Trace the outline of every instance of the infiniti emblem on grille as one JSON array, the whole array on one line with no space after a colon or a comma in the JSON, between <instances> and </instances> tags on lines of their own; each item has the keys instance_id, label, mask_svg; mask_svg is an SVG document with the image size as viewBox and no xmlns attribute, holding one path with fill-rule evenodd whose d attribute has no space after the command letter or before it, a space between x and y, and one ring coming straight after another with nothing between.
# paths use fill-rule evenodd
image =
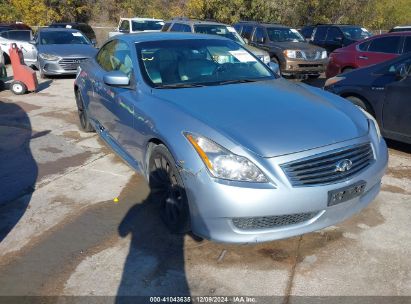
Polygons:
<instances>
[{"instance_id":1,"label":"infiniti emblem on grille","mask_svg":"<svg viewBox=\"0 0 411 304\"><path fill-rule=\"evenodd\" d=\"M336 166L335 171L338 172L344 172L348 171L352 168L353 164L351 160L349 159L345 159L340 161L334 166Z\"/></svg>"}]
</instances>

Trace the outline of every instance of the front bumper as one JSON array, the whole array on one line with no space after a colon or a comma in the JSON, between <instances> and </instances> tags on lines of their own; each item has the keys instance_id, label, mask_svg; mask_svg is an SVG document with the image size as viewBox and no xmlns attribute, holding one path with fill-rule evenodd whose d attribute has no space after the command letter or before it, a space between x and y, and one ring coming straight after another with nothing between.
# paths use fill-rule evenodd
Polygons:
<instances>
[{"instance_id":1,"label":"front bumper","mask_svg":"<svg viewBox=\"0 0 411 304\"><path fill-rule=\"evenodd\" d=\"M39 67L42 72L46 75L76 75L77 69L77 68L84 59L80 60L73 58L73 63L68 64L63 62L62 60L68 60L64 58L57 61L52 61L46 60L39 58ZM74 62L74 61L78 61L79 62Z\"/></svg>"},{"instance_id":2,"label":"front bumper","mask_svg":"<svg viewBox=\"0 0 411 304\"><path fill-rule=\"evenodd\" d=\"M323 73L325 70L327 65L328 59L314 60L304 60L290 59L286 58L282 64L281 71L283 75L317 75Z\"/></svg>"},{"instance_id":3,"label":"front bumper","mask_svg":"<svg viewBox=\"0 0 411 304\"><path fill-rule=\"evenodd\" d=\"M388 152L384 140L373 146L376 161L365 170L346 181L327 185L299 187L292 187L279 165L284 163L311 155L362 142L370 138L366 137L330 146L264 160L268 166L273 168L275 185L271 184L256 184L250 185L246 183L226 182L211 178L205 170L195 173L181 170L190 204L192 227L194 233L205 238L220 242L235 243L250 243L270 241L286 238L318 230L345 220L365 207L376 197L380 190L380 184L388 162ZM233 220L240 218L251 218L294 215L303 213L314 214L310 219L293 224L264 229L239 229ZM329 191L338 189L354 184L360 181L366 181L365 191L361 196L327 208Z\"/></svg>"}]
</instances>

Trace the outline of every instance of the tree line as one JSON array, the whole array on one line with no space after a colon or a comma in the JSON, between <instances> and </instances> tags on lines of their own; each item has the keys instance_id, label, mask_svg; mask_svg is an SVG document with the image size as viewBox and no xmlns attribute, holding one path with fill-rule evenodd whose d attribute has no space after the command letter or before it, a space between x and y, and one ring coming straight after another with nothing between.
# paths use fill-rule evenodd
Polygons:
<instances>
[{"instance_id":1,"label":"tree line","mask_svg":"<svg viewBox=\"0 0 411 304\"><path fill-rule=\"evenodd\" d=\"M388 29L396 25L411 24L411 0L0 0L0 22L21 21L30 25L46 25L52 22L67 21L89 22L93 24L104 25L112 25L118 22L119 17L151 17L169 19L178 16L201 19L210 19L226 23L232 23L242 20L252 20L284 24L291 26L297 26L320 23L347 23L358 24L371 29Z\"/></svg>"}]
</instances>

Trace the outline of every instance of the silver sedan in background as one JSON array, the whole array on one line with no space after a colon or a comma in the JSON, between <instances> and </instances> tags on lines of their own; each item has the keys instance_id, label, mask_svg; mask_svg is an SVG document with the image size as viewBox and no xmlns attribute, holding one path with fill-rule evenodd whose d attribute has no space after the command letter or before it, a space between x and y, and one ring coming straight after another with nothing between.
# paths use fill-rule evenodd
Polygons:
<instances>
[{"instance_id":1,"label":"silver sedan in background","mask_svg":"<svg viewBox=\"0 0 411 304\"><path fill-rule=\"evenodd\" d=\"M88 38L84 36L82 32L74 29L50 28L41 28L37 34L35 41L38 53L38 60L37 64L42 78L49 75L75 75L77 69L81 62L95 56L97 50Z\"/></svg>"},{"instance_id":2,"label":"silver sedan in background","mask_svg":"<svg viewBox=\"0 0 411 304\"><path fill-rule=\"evenodd\" d=\"M278 76L272 63L268 67L242 46L226 38L186 33L149 33L116 36L103 45L96 57L81 64L75 83L75 94L81 126L86 131L96 131L116 152L138 172L147 178L151 187L153 203L160 204L160 215L165 223L173 232L182 233L191 229L197 235L220 242L250 243L281 239L317 230L340 222L367 206L379 193L381 180L387 165L388 153L377 124L371 116L340 97L303 84L294 84Z\"/></svg>"}]
</instances>

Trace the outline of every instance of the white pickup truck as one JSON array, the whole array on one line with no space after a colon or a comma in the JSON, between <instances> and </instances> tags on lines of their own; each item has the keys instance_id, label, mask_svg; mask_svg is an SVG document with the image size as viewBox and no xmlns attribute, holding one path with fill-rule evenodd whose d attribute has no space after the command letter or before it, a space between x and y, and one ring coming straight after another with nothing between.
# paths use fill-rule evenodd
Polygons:
<instances>
[{"instance_id":1,"label":"white pickup truck","mask_svg":"<svg viewBox=\"0 0 411 304\"><path fill-rule=\"evenodd\" d=\"M160 19L144 18L140 18L136 17L134 18L120 18L120 21L117 30L113 32L109 32L109 38L119 34L131 33L148 32L160 32L164 24L164 20Z\"/></svg>"}]
</instances>

